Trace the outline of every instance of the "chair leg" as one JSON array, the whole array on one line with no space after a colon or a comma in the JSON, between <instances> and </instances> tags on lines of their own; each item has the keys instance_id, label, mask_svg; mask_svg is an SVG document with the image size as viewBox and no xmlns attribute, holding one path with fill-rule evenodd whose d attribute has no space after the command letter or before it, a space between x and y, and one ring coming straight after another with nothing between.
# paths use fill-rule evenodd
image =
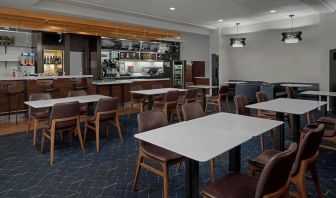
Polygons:
<instances>
[{"instance_id":1,"label":"chair leg","mask_svg":"<svg viewBox=\"0 0 336 198\"><path fill-rule=\"evenodd\" d=\"M293 131L292 120L292 115L289 115L287 118L289 130L291 138L292 140L293 138L293 133L294 135Z\"/></svg>"},{"instance_id":2,"label":"chair leg","mask_svg":"<svg viewBox=\"0 0 336 198\"><path fill-rule=\"evenodd\" d=\"M161 166L162 166L163 174L163 184L164 198L168 198L169 192L169 168L168 164L164 163L162 163Z\"/></svg>"},{"instance_id":3,"label":"chair leg","mask_svg":"<svg viewBox=\"0 0 336 198\"><path fill-rule=\"evenodd\" d=\"M133 102L131 102L131 106L129 110L128 117L128 119L130 119L132 112L133 106Z\"/></svg>"},{"instance_id":4,"label":"chair leg","mask_svg":"<svg viewBox=\"0 0 336 198\"><path fill-rule=\"evenodd\" d=\"M45 152L44 151L45 137L45 130L44 128L42 132L41 145L41 153Z\"/></svg>"},{"instance_id":5,"label":"chair leg","mask_svg":"<svg viewBox=\"0 0 336 198\"><path fill-rule=\"evenodd\" d=\"M50 165L53 165L54 159L54 148L55 134L55 130L53 129L51 129L50 134Z\"/></svg>"},{"instance_id":6,"label":"chair leg","mask_svg":"<svg viewBox=\"0 0 336 198\"><path fill-rule=\"evenodd\" d=\"M120 124L119 116L117 114L116 119L115 123L116 121L116 126L117 132L119 136L120 140L122 144L124 143L121 131Z\"/></svg>"},{"instance_id":7,"label":"chair leg","mask_svg":"<svg viewBox=\"0 0 336 198\"><path fill-rule=\"evenodd\" d=\"M108 126L108 122L106 122L105 127L106 138L107 138L109 137L108 132L109 134L108 128L109 130Z\"/></svg>"},{"instance_id":8,"label":"chair leg","mask_svg":"<svg viewBox=\"0 0 336 198\"><path fill-rule=\"evenodd\" d=\"M29 116L28 121L26 132L26 133L28 137L29 133L31 125L31 119Z\"/></svg>"},{"instance_id":9,"label":"chair leg","mask_svg":"<svg viewBox=\"0 0 336 198\"><path fill-rule=\"evenodd\" d=\"M100 129L99 124L96 123L95 126L96 140L96 151L99 152L99 137Z\"/></svg>"},{"instance_id":10,"label":"chair leg","mask_svg":"<svg viewBox=\"0 0 336 198\"><path fill-rule=\"evenodd\" d=\"M144 112L144 103L140 103L140 111L143 112Z\"/></svg>"},{"instance_id":11,"label":"chair leg","mask_svg":"<svg viewBox=\"0 0 336 198\"><path fill-rule=\"evenodd\" d=\"M228 98L227 97L226 102L227 107L229 114L231 111L230 106Z\"/></svg>"},{"instance_id":12,"label":"chair leg","mask_svg":"<svg viewBox=\"0 0 336 198\"><path fill-rule=\"evenodd\" d=\"M221 102L218 102L217 107L218 105L218 112L221 112Z\"/></svg>"},{"instance_id":13,"label":"chair leg","mask_svg":"<svg viewBox=\"0 0 336 198\"><path fill-rule=\"evenodd\" d=\"M322 198L323 197L323 193L319 180L318 174L317 172L316 161L312 163L311 166L311 172L312 178L314 182L316 190L319 196L319 198Z\"/></svg>"},{"instance_id":14,"label":"chair leg","mask_svg":"<svg viewBox=\"0 0 336 198\"><path fill-rule=\"evenodd\" d=\"M88 129L87 124L88 124L86 120L85 124L84 133L83 142L85 143L86 142L87 130Z\"/></svg>"},{"instance_id":15,"label":"chair leg","mask_svg":"<svg viewBox=\"0 0 336 198\"><path fill-rule=\"evenodd\" d=\"M34 119L34 126L32 127L34 127L33 131L34 129L33 134L33 145L36 145L36 140L37 132L37 128L38 120L36 119Z\"/></svg>"},{"instance_id":16,"label":"chair leg","mask_svg":"<svg viewBox=\"0 0 336 198\"><path fill-rule=\"evenodd\" d=\"M273 130L271 130L270 134L271 132L271 139L273 147L274 149L276 146L276 139L275 134Z\"/></svg>"},{"instance_id":17,"label":"chair leg","mask_svg":"<svg viewBox=\"0 0 336 198\"><path fill-rule=\"evenodd\" d=\"M80 123L79 124L79 119L78 117L77 125L76 129L80 144L83 155L84 153L85 155L85 151L83 142L81 134Z\"/></svg>"},{"instance_id":18,"label":"chair leg","mask_svg":"<svg viewBox=\"0 0 336 198\"><path fill-rule=\"evenodd\" d=\"M215 159L214 158L210 160L210 167L211 181L213 184L216 180L215 173Z\"/></svg>"},{"instance_id":19,"label":"chair leg","mask_svg":"<svg viewBox=\"0 0 336 198\"><path fill-rule=\"evenodd\" d=\"M206 115L208 111L208 103L206 103L205 112Z\"/></svg>"},{"instance_id":20,"label":"chair leg","mask_svg":"<svg viewBox=\"0 0 336 198\"><path fill-rule=\"evenodd\" d=\"M181 122L181 118L179 112L179 110L178 105L175 110L178 117L179 122Z\"/></svg>"},{"instance_id":21,"label":"chair leg","mask_svg":"<svg viewBox=\"0 0 336 198\"><path fill-rule=\"evenodd\" d=\"M260 147L261 153L264 152L264 138L262 133L260 136Z\"/></svg>"},{"instance_id":22,"label":"chair leg","mask_svg":"<svg viewBox=\"0 0 336 198\"><path fill-rule=\"evenodd\" d=\"M139 175L141 168L141 163L143 163L143 157L141 151L139 151L139 158L137 164L135 175L134 177L132 190L135 191L137 182L138 181Z\"/></svg>"},{"instance_id":23,"label":"chair leg","mask_svg":"<svg viewBox=\"0 0 336 198\"><path fill-rule=\"evenodd\" d=\"M170 121L171 123L173 119L173 115L174 113L172 109L170 112Z\"/></svg>"}]
</instances>

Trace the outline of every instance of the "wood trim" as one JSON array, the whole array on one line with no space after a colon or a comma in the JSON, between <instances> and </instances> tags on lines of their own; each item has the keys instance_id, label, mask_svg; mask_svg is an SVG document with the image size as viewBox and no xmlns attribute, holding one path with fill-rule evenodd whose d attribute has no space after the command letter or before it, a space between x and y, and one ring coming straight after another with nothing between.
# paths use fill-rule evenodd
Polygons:
<instances>
[{"instance_id":1,"label":"wood trim","mask_svg":"<svg viewBox=\"0 0 336 198\"><path fill-rule=\"evenodd\" d=\"M181 32L167 31L162 29L158 29L138 26L134 25L130 25L108 22L79 18L46 13L47 12L40 12L4 7L0 7L0 26L4 26L14 28L18 28L43 31L60 32L80 34L88 35L103 36L115 38L120 38L142 40L149 40L170 37L177 37L181 35Z\"/></svg>"}]
</instances>

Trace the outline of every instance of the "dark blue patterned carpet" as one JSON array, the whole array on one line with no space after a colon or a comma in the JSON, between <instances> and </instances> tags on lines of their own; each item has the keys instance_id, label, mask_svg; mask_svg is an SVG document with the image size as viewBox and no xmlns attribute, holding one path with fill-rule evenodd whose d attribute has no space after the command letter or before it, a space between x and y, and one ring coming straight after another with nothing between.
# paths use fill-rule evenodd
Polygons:
<instances>
[{"instance_id":1,"label":"dark blue patterned carpet","mask_svg":"<svg viewBox=\"0 0 336 198\"><path fill-rule=\"evenodd\" d=\"M138 182L138 191L134 192L131 190L137 157L138 142L133 136L137 131L137 125L135 115L133 115L132 119L128 120L122 116L122 127L125 143L121 145L119 139L115 133L114 128L110 130L110 135L109 139L105 139L105 134L101 134L101 151L96 154L95 143L93 134L89 135L85 147L86 155L81 154L79 145L77 139L72 146L69 146L66 136L62 141L57 141L55 156L55 164L51 167L48 162L49 158L49 145L47 144L45 153L41 154L37 148L32 145L32 134L20 133L0 137L0 197L153 197L155 198L162 197L162 178L143 169ZM336 153L324 150L320 150L318 166L318 170L325 197L336 197ZM185 180L184 173L184 165L177 171L176 167L172 167L170 173L170 197L184 197ZM247 160L258 154L259 150L258 138L255 138L242 145L242 169L245 174L247 172ZM219 178L227 173L228 169L228 153L225 153L216 159L216 176ZM200 166L200 186L202 187L210 183L209 163L202 163ZM309 197L316 197L315 190L313 186L313 182L308 180L307 185L309 192ZM270 142L268 137L267 142Z\"/></svg>"}]
</instances>

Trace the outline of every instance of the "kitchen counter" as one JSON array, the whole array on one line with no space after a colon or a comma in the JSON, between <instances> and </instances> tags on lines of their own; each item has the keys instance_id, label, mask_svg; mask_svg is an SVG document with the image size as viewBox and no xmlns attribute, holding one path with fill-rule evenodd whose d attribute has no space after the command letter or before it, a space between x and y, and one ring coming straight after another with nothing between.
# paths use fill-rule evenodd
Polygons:
<instances>
[{"instance_id":1,"label":"kitchen counter","mask_svg":"<svg viewBox=\"0 0 336 198\"><path fill-rule=\"evenodd\" d=\"M63 79L80 78L91 78L94 76L92 75L68 75L64 76L33 76L17 77L6 77L0 76L0 81L17 80L35 80L52 79Z\"/></svg>"},{"instance_id":2,"label":"kitchen counter","mask_svg":"<svg viewBox=\"0 0 336 198\"><path fill-rule=\"evenodd\" d=\"M92 84L95 85L105 85L122 84L129 84L137 82L141 82L158 81L162 81L171 80L168 78L158 78L154 79L136 79L120 80L101 80L93 81Z\"/></svg>"}]
</instances>

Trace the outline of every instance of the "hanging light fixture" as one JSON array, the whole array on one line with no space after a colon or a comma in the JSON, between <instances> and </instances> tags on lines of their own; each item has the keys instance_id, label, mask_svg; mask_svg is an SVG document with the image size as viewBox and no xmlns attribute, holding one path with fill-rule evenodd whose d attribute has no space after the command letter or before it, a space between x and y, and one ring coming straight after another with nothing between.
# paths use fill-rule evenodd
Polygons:
<instances>
[{"instance_id":1,"label":"hanging light fixture","mask_svg":"<svg viewBox=\"0 0 336 198\"><path fill-rule=\"evenodd\" d=\"M237 30L236 34L236 38L230 38L230 46L235 47L244 47L242 46L246 45L246 38L239 38L238 35L238 27L240 24L241 23L236 23L236 30Z\"/></svg>"},{"instance_id":2,"label":"hanging light fixture","mask_svg":"<svg viewBox=\"0 0 336 198\"><path fill-rule=\"evenodd\" d=\"M283 38L282 39L281 41L285 43L297 43L303 39L301 38L302 32L300 31L294 32L293 23L293 19L294 15L292 14L288 16L291 18L291 23L292 27L291 32L285 32L281 33Z\"/></svg>"}]
</instances>

